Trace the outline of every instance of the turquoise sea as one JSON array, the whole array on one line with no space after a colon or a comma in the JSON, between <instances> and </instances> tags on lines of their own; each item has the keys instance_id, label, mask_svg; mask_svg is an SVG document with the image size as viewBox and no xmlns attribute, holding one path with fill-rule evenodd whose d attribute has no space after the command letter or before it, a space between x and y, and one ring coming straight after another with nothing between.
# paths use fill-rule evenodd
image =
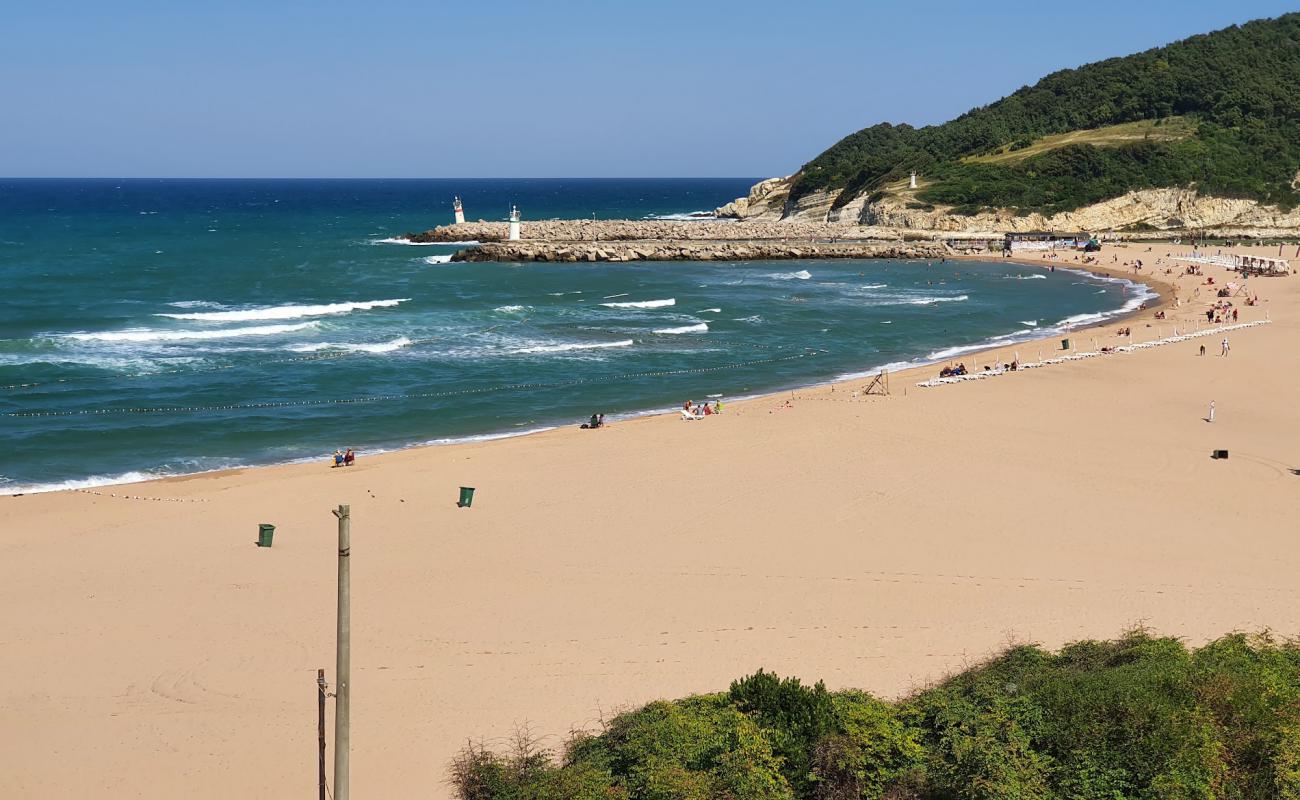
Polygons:
<instances>
[{"instance_id":1,"label":"turquoise sea","mask_svg":"<svg viewBox=\"0 0 1300 800\"><path fill-rule=\"evenodd\" d=\"M596 411L613 419L714 396L733 398L899 365L936 361L994 342L1008 343L1070 329L1133 308L1150 294L1126 281L998 263L850 261L587 264L444 264L453 247L394 244L393 236L450 221L451 196L464 197L469 219L498 219L516 202L527 219L588 216L643 218L708 210L746 192L752 178L684 180L342 180L314 181L0 180L0 432L9 455L0 466L0 494L86 486L232 467L324 457L338 447L356 447L363 458L379 450L575 425Z\"/></svg>"}]
</instances>

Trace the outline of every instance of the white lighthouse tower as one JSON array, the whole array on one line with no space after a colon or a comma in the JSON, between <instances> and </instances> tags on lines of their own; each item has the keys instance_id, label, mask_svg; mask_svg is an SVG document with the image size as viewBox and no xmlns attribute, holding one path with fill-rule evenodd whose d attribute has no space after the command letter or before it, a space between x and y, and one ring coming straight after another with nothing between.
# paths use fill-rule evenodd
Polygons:
<instances>
[{"instance_id":1,"label":"white lighthouse tower","mask_svg":"<svg viewBox=\"0 0 1300 800\"><path fill-rule=\"evenodd\" d=\"M508 239L512 241L520 240L520 213L516 206L512 205L509 217L509 232Z\"/></svg>"},{"instance_id":2,"label":"white lighthouse tower","mask_svg":"<svg viewBox=\"0 0 1300 800\"><path fill-rule=\"evenodd\" d=\"M910 175L909 189L917 189L917 175L914 171Z\"/></svg>"},{"instance_id":3,"label":"white lighthouse tower","mask_svg":"<svg viewBox=\"0 0 1300 800\"><path fill-rule=\"evenodd\" d=\"M454 218L454 224L463 224L465 220L462 202L459 196L455 196L453 204Z\"/></svg>"}]
</instances>

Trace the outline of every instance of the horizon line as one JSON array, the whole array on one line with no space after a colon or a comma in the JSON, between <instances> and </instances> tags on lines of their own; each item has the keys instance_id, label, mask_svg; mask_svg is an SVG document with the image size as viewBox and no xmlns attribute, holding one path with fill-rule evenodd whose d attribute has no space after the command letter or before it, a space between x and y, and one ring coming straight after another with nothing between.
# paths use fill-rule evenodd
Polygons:
<instances>
[{"instance_id":1,"label":"horizon line","mask_svg":"<svg viewBox=\"0 0 1300 800\"><path fill-rule=\"evenodd\" d=\"M363 176L344 177L340 176L294 176L290 177L274 176L112 176L0 176L0 180L95 180L110 181L117 180L140 181L196 180L305 180L382 180L405 181L434 180L606 180L751 180L754 176L741 175L723 176L702 176L546 176L473 177L459 176L448 177L434 176L405 177Z\"/></svg>"}]
</instances>

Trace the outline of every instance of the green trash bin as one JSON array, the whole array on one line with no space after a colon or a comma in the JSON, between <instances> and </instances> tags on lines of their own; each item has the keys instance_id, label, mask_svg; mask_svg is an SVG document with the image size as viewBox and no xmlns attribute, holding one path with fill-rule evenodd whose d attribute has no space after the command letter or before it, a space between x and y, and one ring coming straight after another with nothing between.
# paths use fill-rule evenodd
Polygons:
<instances>
[{"instance_id":1,"label":"green trash bin","mask_svg":"<svg viewBox=\"0 0 1300 800\"><path fill-rule=\"evenodd\" d=\"M258 547L272 547L273 539L275 528L273 524L264 524L259 524L259 533L257 543Z\"/></svg>"},{"instance_id":2,"label":"green trash bin","mask_svg":"<svg viewBox=\"0 0 1300 800\"><path fill-rule=\"evenodd\" d=\"M1070 338L1065 338L1061 340L1061 350L1070 350Z\"/></svg>"},{"instance_id":3,"label":"green trash bin","mask_svg":"<svg viewBox=\"0 0 1300 800\"><path fill-rule=\"evenodd\" d=\"M470 507L472 504L475 488L473 487L462 487L460 489L460 496L457 505L460 507Z\"/></svg>"}]
</instances>

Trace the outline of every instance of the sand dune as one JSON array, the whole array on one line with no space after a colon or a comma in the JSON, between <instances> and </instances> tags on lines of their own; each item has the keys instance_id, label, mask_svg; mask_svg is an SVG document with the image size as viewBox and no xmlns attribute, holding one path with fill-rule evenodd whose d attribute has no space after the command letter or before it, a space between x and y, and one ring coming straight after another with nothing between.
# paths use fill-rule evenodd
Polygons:
<instances>
[{"instance_id":1,"label":"sand dune","mask_svg":"<svg viewBox=\"0 0 1300 800\"><path fill-rule=\"evenodd\" d=\"M558 736L630 704L718 688L757 666L893 696L963 666L1014 638L1054 645L1082 637L1106 637L1138 622L1197 643L1235 628L1300 632L1300 551L1295 546L1300 434L1295 402L1300 376L1300 278L1252 279L1263 305L1242 309L1242 320L1271 316L1273 324L1232 333L1232 355L1199 357L1195 341L926 390L914 386L937 371L892 375L892 396L854 396L864 380L732 404L718 417L687 425L672 415L616 424L598 432L563 429L519 439L405 451L362 460L348 471L299 464L134 485L120 493L178 502L114 498L115 489L0 498L6 525L0 544L0 724L7 744L0 793L13 797L281 798L315 792L315 669L333 671L335 532L332 506L349 502L353 515L353 789L357 797L445 797L445 763L467 737L502 738L519 722ZM1129 321L1135 342L1155 338L1202 315L1209 292L1179 277L1180 306L1162 323L1145 313ZM1148 262L1176 247L1146 245L1103 252ZM1053 344L1019 344L996 351L998 360L1030 359ZM1117 343L1114 325L1072 337L1085 346ZM274 549L254 548L257 522L278 524ZM459 485L479 487L472 510L454 506ZM1211 399L1218 404L1215 424L1202 421ZM1217 447L1231 450L1226 462L1208 458Z\"/></svg>"}]
</instances>

